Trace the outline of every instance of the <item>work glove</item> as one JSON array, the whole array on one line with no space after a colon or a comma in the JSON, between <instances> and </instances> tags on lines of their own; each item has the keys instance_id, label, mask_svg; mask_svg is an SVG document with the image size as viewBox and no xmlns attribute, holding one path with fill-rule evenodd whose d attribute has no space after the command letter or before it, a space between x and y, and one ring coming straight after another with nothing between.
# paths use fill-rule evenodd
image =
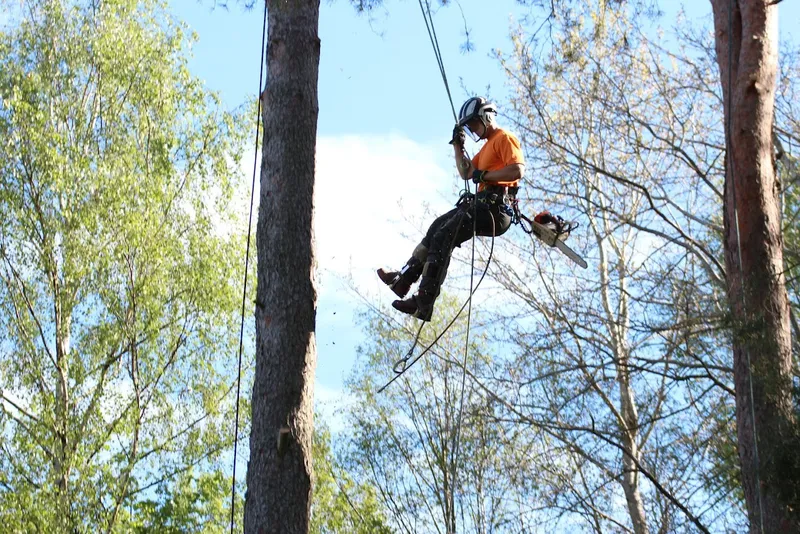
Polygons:
<instances>
[{"instance_id":1,"label":"work glove","mask_svg":"<svg viewBox=\"0 0 800 534\"><path fill-rule=\"evenodd\" d=\"M463 146L466 136L463 127L456 125L454 128L451 141L448 143L457 146Z\"/></svg>"},{"instance_id":2,"label":"work glove","mask_svg":"<svg viewBox=\"0 0 800 534\"><path fill-rule=\"evenodd\" d=\"M485 174L489 171L475 169L472 174L472 182L476 184L481 184L484 180L484 178Z\"/></svg>"}]
</instances>

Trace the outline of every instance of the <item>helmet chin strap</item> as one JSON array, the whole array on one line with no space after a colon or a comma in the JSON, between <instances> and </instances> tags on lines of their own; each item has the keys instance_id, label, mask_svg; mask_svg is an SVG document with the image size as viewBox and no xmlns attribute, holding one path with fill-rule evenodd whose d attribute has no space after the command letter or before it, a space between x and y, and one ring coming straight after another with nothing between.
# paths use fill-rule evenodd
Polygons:
<instances>
[{"instance_id":1,"label":"helmet chin strap","mask_svg":"<svg viewBox=\"0 0 800 534\"><path fill-rule=\"evenodd\" d=\"M483 133L478 136L479 140L484 139L486 139L486 136L488 132L488 128L486 123L483 118L480 118L481 124L483 127Z\"/></svg>"},{"instance_id":2,"label":"helmet chin strap","mask_svg":"<svg viewBox=\"0 0 800 534\"><path fill-rule=\"evenodd\" d=\"M469 131L470 135L475 142L485 139L488 132L488 128L485 122L482 118L477 118L480 120L483 127L483 132L480 134L474 131L467 126L466 129Z\"/></svg>"}]
</instances>

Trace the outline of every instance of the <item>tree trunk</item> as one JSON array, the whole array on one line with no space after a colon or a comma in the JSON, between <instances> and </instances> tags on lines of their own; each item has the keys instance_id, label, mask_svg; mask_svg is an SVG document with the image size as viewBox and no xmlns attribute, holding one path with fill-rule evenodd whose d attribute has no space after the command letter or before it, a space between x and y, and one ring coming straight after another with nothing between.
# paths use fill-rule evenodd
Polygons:
<instances>
[{"instance_id":1,"label":"tree trunk","mask_svg":"<svg viewBox=\"0 0 800 534\"><path fill-rule=\"evenodd\" d=\"M639 487L639 470L636 463L642 461L641 452L638 447L639 431L638 412L635 395L628 366L630 351L627 340L630 321L628 304L627 271L624 260L625 252L611 235L607 222L604 218L605 233L595 232L600 256L600 262L598 267L601 284L601 298L606 317L606 327L610 335L610 347L616 363L617 382L619 387L620 407L618 414L618 422L623 447L631 454L622 454L623 473L620 481L625 497L631 523L635 534L648 534L649 530L642 497ZM606 239L610 240L610 244L618 260L618 285L619 301L617 306L612 306L610 293L611 281L606 250Z\"/></svg>"},{"instance_id":2,"label":"tree trunk","mask_svg":"<svg viewBox=\"0 0 800 534\"><path fill-rule=\"evenodd\" d=\"M725 253L729 299L735 326L733 349L738 445L751 533L762 532L783 533L800 531L800 524L782 494L785 460L791 456L793 419L791 399L791 345L788 300L783 272L782 236L780 226L779 187L775 170L772 135L778 57L777 6L768 6L769 0L711 0L714 14L717 59L723 88L727 141L727 164L724 201ZM739 230L737 235L737 210Z\"/></svg>"},{"instance_id":3,"label":"tree trunk","mask_svg":"<svg viewBox=\"0 0 800 534\"><path fill-rule=\"evenodd\" d=\"M55 432L56 443L54 459L54 471L58 501L58 519L61 527L65 532L73 528L70 493L70 479L71 459L69 438L70 434L70 362L69 358L71 318L64 306L56 261L52 261L54 271L50 274L53 294L53 313L56 337L56 364L55 413L56 417Z\"/></svg>"},{"instance_id":4,"label":"tree trunk","mask_svg":"<svg viewBox=\"0 0 800 534\"><path fill-rule=\"evenodd\" d=\"M316 128L318 111L317 90L320 43L318 36L319 0L267 0L268 24L267 85L262 96L264 137L263 141L259 216L257 229L258 275L256 310L256 367L252 403L252 422L245 508L244 529L247 534L282 533L308 533L312 484L313 379L316 362L315 327L316 299L313 230L313 206Z\"/></svg>"},{"instance_id":5,"label":"tree trunk","mask_svg":"<svg viewBox=\"0 0 800 534\"><path fill-rule=\"evenodd\" d=\"M630 455L622 454L623 472L621 482L625 496L629 514L635 534L648 534L649 530L645 512L643 500L639 487L639 472L636 462L642 462L641 453L638 447L638 426L639 422L634 390L630 382L630 376L627 364L628 360L626 355L620 362L618 369L618 380L620 391L621 414L625 425L621 430L622 443Z\"/></svg>"}]
</instances>

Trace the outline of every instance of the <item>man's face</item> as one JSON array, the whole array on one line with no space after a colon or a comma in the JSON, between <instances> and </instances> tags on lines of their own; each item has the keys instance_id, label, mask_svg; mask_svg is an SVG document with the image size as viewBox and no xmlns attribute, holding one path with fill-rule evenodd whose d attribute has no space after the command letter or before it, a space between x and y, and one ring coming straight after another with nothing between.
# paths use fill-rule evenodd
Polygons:
<instances>
[{"instance_id":1,"label":"man's face","mask_svg":"<svg viewBox=\"0 0 800 534\"><path fill-rule=\"evenodd\" d=\"M483 138L486 132L485 126L481 120L477 118L474 118L466 123L466 126L469 130L471 132L478 136L479 138Z\"/></svg>"}]
</instances>

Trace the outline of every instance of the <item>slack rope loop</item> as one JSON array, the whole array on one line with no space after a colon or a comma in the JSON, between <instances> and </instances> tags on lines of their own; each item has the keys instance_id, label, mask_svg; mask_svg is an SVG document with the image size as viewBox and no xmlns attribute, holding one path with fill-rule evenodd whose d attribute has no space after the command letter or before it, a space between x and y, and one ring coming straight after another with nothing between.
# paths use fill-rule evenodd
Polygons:
<instances>
[{"instance_id":1,"label":"slack rope loop","mask_svg":"<svg viewBox=\"0 0 800 534\"><path fill-rule=\"evenodd\" d=\"M422 322L415 338L414 342L405 357L395 362L393 366L393 370L397 375L395 379L411 367L417 360L415 360L410 364L408 364L419 341L419 338L426 322ZM459 219L453 234L449 248L450 254L452 254L461 224L466 213L466 210L462 210L459 215ZM455 206L460 209L465 198L471 194L468 189L470 185L466 184L465 191L460 196ZM444 270L440 270L437 279L437 287L441 287ZM394 379L377 391L380 393L394 381ZM434 343L445 333L450 326L449 324L442 333L436 339Z\"/></svg>"},{"instance_id":2,"label":"slack rope loop","mask_svg":"<svg viewBox=\"0 0 800 534\"><path fill-rule=\"evenodd\" d=\"M411 351L403 358L394 363L394 367L400 369L400 372L395 371L395 376L390 379L384 386L377 390L377 393L381 393L413 366L434 347L443 336L452 326L470 302L472 297L477 291L485 277L488 271L493 255L495 237L493 234L489 254L486 265L482 274L468 298L461 307L457 313L439 335L417 356L411 359L411 353L416 346L417 340Z\"/></svg>"},{"instance_id":3,"label":"slack rope loop","mask_svg":"<svg viewBox=\"0 0 800 534\"><path fill-rule=\"evenodd\" d=\"M264 7L260 63L256 128L253 173L251 185L250 206L248 224L246 252L244 281L241 314L241 320L239 341L236 389L236 396L233 463L232 472L230 527L230 534L234 533L235 517L236 475L236 462L238 450L239 413L243 342L243 335L245 316L251 234L257 159L261 117L261 94L265 60L267 17L267 5L265 0Z\"/></svg>"},{"instance_id":4,"label":"slack rope loop","mask_svg":"<svg viewBox=\"0 0 800 534\"><path fill-rule=\"evenodd\" d=\"M421 333L426 323L422 322L415 337L414 342L412 346L407 353L405 357L399 360L394 364L393 369L394 372L399 375L404 373L409 367L408 362L413 355L414 350L418 344ZM377 391L380 393L382 390Z\"/></svg>"}]
</instances>

